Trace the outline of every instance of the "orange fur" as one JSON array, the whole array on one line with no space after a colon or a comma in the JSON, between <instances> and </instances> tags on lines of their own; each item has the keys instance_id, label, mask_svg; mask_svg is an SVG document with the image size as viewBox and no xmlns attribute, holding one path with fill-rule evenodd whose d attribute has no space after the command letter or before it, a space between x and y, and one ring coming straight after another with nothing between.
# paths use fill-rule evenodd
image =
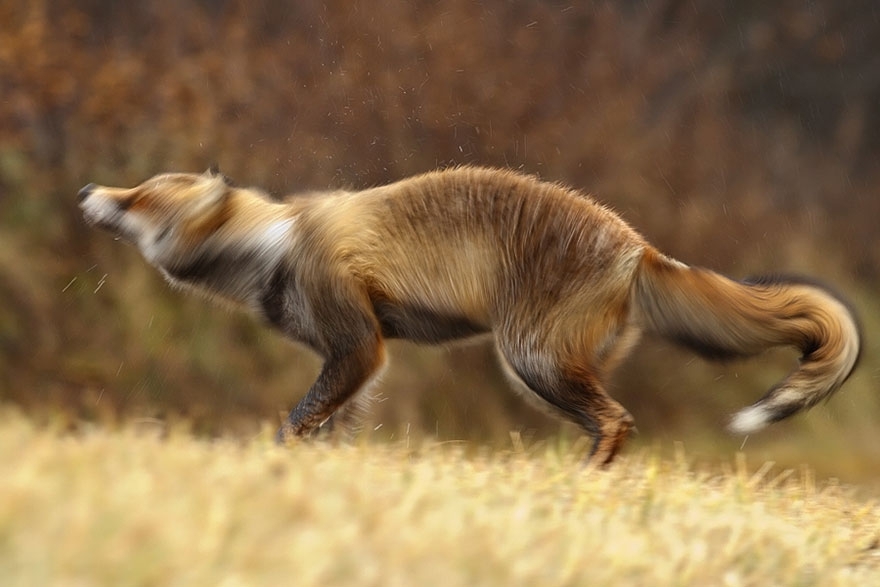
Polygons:
<instances>
[{"instance_id":1,"label":"orange fur","mask_svg":"<svg viewBox=\"0 0 880 587\"><path fill-rule=\"evenodd\" d=\"M463 168L430 173L361 192L334 192L275 201L259 191L231 186L219 173L159 175L130 190L89 185L80 192L81 206L88 221L130 241L173 283L246 307L292 338L309 346L326 359L318 379L279 431L279 440L311 434L375 378L384 363L384 338L402 338L429 344L492 332L507 372L555 411L580 425L595 441L591 462L605 465L617 454L634 421L624 408L604 392L602 381L644 330L660 334L709 356L752 355L774 345L792 345L804 352L801 367L733 422L735 430L749 431L805 408L834 392L854 367L860 345L857 324L847 306L822 288L798 281L740 284L706 270L689 268L660 254L614 213L579 192L509 171Z\"/></svg>"}]
</instances>

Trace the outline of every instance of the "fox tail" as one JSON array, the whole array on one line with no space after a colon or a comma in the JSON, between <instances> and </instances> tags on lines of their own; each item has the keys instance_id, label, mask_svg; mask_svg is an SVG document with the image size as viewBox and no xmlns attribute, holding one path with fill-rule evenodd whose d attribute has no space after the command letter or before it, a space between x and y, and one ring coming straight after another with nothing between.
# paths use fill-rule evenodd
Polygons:
<instances>
[{"instance_id":1,"label":"fox tail","mask_svg":"<svg viewBox=\"0 0 880 587\"><path fill-rule=\"evenodd\" d=\"M721 359L752 356L775 346L793 346L801 351L799 366L755 403L735 414L729 426L732 432L745 434L759 430L768 424L782 420L831 396L851 374L859 358L861 343L860 328L854 313L847 303L820 285L802 279L773 277L737 282L705 269L692 268L666 257L651 248L643 255L634 286L634 306L636 319L643 330L657 334L709 358Z\"/></svg>"}]
</instances>

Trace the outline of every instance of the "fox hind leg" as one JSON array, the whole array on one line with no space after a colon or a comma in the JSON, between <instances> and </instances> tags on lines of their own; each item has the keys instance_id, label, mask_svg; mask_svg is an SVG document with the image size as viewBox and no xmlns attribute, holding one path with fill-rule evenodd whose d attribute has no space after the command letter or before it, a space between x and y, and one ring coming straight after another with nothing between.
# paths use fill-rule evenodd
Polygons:
<instances>
[{"instance_id":1,"label":"fox hind leg","mask_svg":"<svg viewBox=\"0 0 880 587\"><path fill-rule=\"evenodd\" d=\"M633 418L623 406L607 394L602 386L596 371L582 359L575 362L564 361L542 349L527 348L521 345L511 345L499 340L499 349L505 362L517 379L556 413L575 423L593 438L594 442L588 461L591 466L605 466L613 460L623 445L634 423Z\"/></svg>"}]
</instances>

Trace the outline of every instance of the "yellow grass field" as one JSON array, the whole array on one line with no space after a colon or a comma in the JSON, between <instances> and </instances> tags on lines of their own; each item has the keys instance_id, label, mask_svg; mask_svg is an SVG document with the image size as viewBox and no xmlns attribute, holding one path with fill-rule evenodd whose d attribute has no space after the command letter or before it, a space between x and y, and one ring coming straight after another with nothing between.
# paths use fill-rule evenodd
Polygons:
<instances>
[{"instance_id":1,"label":"yellow grass field","mask_svg":"<svg viewBox=\"0 0 880 587\"><path fill-rule=\"evenodd\" d=\"M783 471L731 459L730 471L701 472L681 459L666 462L647 453L630 454L607 472L583 470L575 452L545 446L501 452L451 444L408 447L402 444L302 445L283 450L272 445L269 432L251 440L205 440L159 425L135 424L70 433L35 424L13 411L0 409L0 583L6 587L52 585L197 585L400 586L445 585L880 585L880 503L855 497L856 491L815 480L808 471Z\"/></svg>"}]
</instances>

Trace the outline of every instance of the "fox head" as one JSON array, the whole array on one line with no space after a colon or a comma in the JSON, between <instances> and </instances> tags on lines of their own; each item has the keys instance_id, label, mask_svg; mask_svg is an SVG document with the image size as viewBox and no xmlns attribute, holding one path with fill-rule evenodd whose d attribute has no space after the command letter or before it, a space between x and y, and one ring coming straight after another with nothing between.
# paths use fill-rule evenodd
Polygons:
<instances>
[{"instance_id":1,"label":"fox head","mask_svg":"<svg viewBox=\"0 0 880 587\"><path fill-rule=\"evenodd\" d=\"M172 173L157 175L132 188L111 187L88 184L78 192L79 206L83 212L86 222L136 246L148 261L160 264L163 256L184 241L197 237L199 232L222 223L223 204L232 189L229 180L213 168L202 174Z\"/></svg>"},{"instance_id":2,"label":"fox head","mask_svg":"<svg viewBox=\"0 0 880 587\"><path fill-rule=\"evenodd\" d=\"M156 268L174 285L193 288L204 293L236 302L250 303L260 285L277 265L290 244L295 220L287 204L276 202L259 190L234 187L216 168L202 174L172 173L158 175L133 188L108 187L88 184L78 192L79 205L88 223L136 246L147 261Z\"/></svg>"}]
</instances>

